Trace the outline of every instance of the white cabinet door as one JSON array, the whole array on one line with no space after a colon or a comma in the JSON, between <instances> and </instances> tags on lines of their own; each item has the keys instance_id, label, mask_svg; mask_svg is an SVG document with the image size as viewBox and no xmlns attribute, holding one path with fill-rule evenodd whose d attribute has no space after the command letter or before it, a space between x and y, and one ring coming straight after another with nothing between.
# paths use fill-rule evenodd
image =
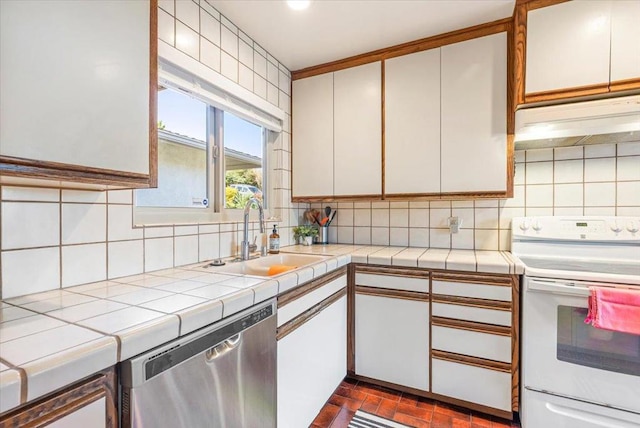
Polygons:
<instances>
[{"instance_id":1,"label":"white cabinet door","mask_svg":"<svg viewBox=\"0 0 640 428\"><path fill-rule=\"evenodd\" d=\"M81 427L102 428L106 427L106 414L107 416L106 402L106 398L101 398L63 417L48 425L49 428L76 428Z\"/></svg>"},{"instance_id":2,"label":"white cabinet door","mask_svg":"<svg viewBox=\"0 0 640 428\"><path fill-rule=\"evenodd\" d=\"M385 192L393 194L404 193L440 193L440 48L385 60Z\"/></svg>"},{"instance_id":3,"label":"white cabinet door","mask_svg":"<svg viewBox=\"0 0 640 428\"><path fill-rule=\"evenodd\" d=\"M334 72L334 192L335 196L354 195L380 195L382 190L381 119L381 63L377 62Z\"/></svg>"},{"instance_id":4,"label":"white cabinet door","mask_svg":"<svg viewBox=\"0 0 640 428\"><path fill-rule=\"evenodd\" d=\"M506 174L507 62L507 34L504 32L441 47L442 70L441 75L442 88L441 129L441 188L443 193L472 192L486 192L491 191L502 192L506 191Z\"/></svg>"},{"instance_id":5,"label":"white cabinet door","mask_svg":"<svg viewBox=\"0 0 640 428\"><path fill-rule=\"evenodd\" d=\"M611 74L610 79L612 82L629 79L640 78L640 1L614 1L612 5L611 16Z\"/></svg>"},{"instance_id":6,"label":"white cabinet door","mask_svg":"<svg viewBox=\"0 0 640 428\"><path fill-rule=\"evenodd\" d=\"M309 426L327 400L346 375L346 341L347 319L346 296L344 296L289 334L278 341L277 372L277 414L279 428L296 428Z\"/></svg>"},{"instance_id":7,"label":"white cabinet door","mask_svg":"<svg viewBox=\"0 0 640 428\"><path fill-rule=\"evenodd\" d=\"M425 391L429 390L429 302L360 294L356 294L355 321L355 368L356 374Z\"/></svg>"},{"instance_id":8,"label":"white cabinet door","mask_svg":"<svg viewBox=\"0 0 640 428\"><path fill-rule=\"evenodd\" d=\"M333 153L333 73L330 73L293 81L292 144L292 168L293 172L292 191L292 197L307 196L333 196Z\"/></svg>"},{"instance_id":9,"label":"white cabinet door","mask_svg":"<svg viewBox=\"0 0 640 428\"><path fill-rule=\"evenodd\" d=\"M525 91L530 93L607 83L609 82L610 38L610 23L611 1L591 0L587 1L572 1L529 11L527 19L526 69Z\"/></svg>"},{"instance_id":10,"label":"white cabinet door","mask_svg":"<svg viewBox=\"0 0 640 428\"><path fill-rule=\"evenodd\" d=\"M511 373L433 358L432 363L432 383L433 393L458 399L510 412L512 407L511 396L512 389L511 380ZM542 426L533 425L526 428L543 428ZM545 428L552 427L548 424Z\"/></svg>"},{"instance_id":11,"label":"white cabinet door","mask_svg":"<svg viewBox=\"0 0 640 428\"><path fill-rule=\"evenodd\" d=\"M149 174L150 1L69 1L33 0L29 1L0 1L0 121L0 155L134 173Z\"/></svg>"}]
</instances>

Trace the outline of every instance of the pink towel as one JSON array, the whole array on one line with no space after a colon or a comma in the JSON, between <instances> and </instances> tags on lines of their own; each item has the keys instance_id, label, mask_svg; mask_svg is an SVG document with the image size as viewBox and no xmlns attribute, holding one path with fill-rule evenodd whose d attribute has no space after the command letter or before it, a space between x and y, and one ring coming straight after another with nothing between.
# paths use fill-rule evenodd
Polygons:
<instances>
[{"instance_id":1,"label":"pink towel","mask_svg":"<svg viewBox=\"0 0 640 428\"><path fill-rule=\"evenodd\" d=\"M634 290L615 288L608 288L590 287L590 292L588 313L585 323L590 323L597 328L633 334L640 335L640 290Z\"/></svg>"}]
</instances>

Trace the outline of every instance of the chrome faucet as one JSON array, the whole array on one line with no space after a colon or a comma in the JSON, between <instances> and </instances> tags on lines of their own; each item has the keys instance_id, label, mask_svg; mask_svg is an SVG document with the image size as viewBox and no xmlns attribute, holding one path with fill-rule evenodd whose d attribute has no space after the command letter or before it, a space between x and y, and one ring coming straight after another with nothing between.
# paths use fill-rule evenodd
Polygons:
<instances>
[{"instance_id":1,"label":"chrome faucet","mask_svg":"<svg viewBox=\"0 0 640 428\"><path fill-rule=\"evenodd\" d=\"M241 260L248 260L250 253L257 250L256 237L254 237L253 245L249 243L248 231L249 215L252 204L254 203L258 206L259 214L260 234L265 233L264 216L263 208L259 200L255 198L250 198L247 202L244 209L244 218L243 216L244 223L243 240L241 244ZM263 245L261 245L261 255L266 255L267 248Z\"/></svg>"}]
</instances>

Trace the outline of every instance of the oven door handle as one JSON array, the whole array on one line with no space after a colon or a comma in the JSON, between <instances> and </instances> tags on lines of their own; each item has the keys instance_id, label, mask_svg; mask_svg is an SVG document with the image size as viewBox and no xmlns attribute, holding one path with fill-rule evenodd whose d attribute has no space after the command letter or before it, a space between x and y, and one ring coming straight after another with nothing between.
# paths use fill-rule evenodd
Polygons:
<instances>
[{"instance_id":1,"label":"oven door handle","mask_svg":"<svg viewBox=\"0 0 640 428\"><path fill-rule=\"evenodd\" d=\"M566 285L561 283L548 281L542 281L533 279L528 282L527 289L530 290L556 294L576 296L585 297L589 297L590 293L589 289L584 287L572 285Z\"/></svg>"}]
</instances>

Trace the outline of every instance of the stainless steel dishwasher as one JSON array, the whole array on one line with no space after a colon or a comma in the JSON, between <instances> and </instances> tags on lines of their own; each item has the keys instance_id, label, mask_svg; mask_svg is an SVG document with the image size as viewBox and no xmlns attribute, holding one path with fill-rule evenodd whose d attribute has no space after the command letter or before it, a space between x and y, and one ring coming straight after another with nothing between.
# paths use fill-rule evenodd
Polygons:
<instances>
[{"instance_id":1,"label":"stainless steel dishwasher","mask_svg":"<svg viewBox=\"0 0 640 428\"><path fill-rule=\"evenodd\" d=\"M275 299L255 306L213 325L123 362L121 368L121 390L120 411L123 428L211 428L216 427L235 428L276 427L276 313Z\"/></svg>"}]
</instances>

